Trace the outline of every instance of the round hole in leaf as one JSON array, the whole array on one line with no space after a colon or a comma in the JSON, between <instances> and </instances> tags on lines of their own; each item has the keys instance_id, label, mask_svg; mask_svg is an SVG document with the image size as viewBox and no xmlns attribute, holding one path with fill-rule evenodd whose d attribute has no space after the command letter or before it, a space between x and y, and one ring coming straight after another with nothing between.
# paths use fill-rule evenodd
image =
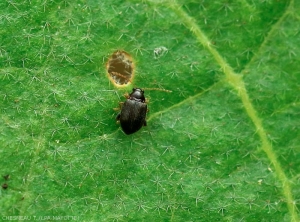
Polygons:
<instances>
[{"instance_id":1,"label":"round hole in leaf","mask_svg":"<svg viewBox=\"0 0 300 222\"><path fill-rule=\"evenodd\" d=\"M134 66L132 58L130 54L126 52L121 50L117 50L112 54L107 63L107 71L109 79L117 86L125 86L127 85L132 81L134 69Z\"/></svg>"}]
</instances>

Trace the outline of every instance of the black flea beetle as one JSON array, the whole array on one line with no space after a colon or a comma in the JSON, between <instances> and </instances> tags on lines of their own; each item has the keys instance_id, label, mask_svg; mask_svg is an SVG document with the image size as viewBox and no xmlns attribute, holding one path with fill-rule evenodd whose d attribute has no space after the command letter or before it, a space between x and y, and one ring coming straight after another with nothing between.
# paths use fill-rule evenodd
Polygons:
<instances>
[{"instance_id":1,"label":"black flea beetle","mask_svg":"<svg viewBox=\"0 0 300 222\"><path fill-rule=\"evenodd\" d=\"M146 126L146 121L147 105L145 99L144 92L142 89L138 88L133 88L132 92L129 96L125 97L128 99L122 104L121 110L122 111L118 114L116 119L120 122L122 130L124 131L124 133L128 135L137 132L142 126Z\"/></svg>"}]
</instances>

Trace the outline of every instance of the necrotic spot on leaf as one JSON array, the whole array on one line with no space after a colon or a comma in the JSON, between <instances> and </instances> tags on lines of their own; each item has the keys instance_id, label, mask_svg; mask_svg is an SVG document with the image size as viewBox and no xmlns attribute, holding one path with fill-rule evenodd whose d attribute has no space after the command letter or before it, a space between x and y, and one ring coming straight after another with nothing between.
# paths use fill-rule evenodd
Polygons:
<instances>
[{"instance_id":1,"label":"necrotic spot on leaf","mask_svg":"<svg viewBox=\"0 0 300 222\"><path fill-rule=\"evenodd\" d=\"M2 186L3 189L7 189L8 187L8 186L5 182Z\"/></svg>"},{"instance_id":2,"label":"necrotic spot on leaf","mask_svg":"<svg viewBox=\"0 0 300 222\"><path fill-rule=\"evenodd\" d=\"M119 50L116 50L109 59L107 63L107 71L109 78L115 85L120 86L124 86L131 82L133 77L134 65L132 59L132 57L127 52Z\"/></svg>"},{"instance_id":3,"label":"necrotic spot on leaf","mask_svg":"<svg viewBox=\"0 0 300 222\"><path fill-rule=\"evenodd\" d=\"M5 175L2 177L6 180L9 180L10 176L9 174Z\"/></svg>"}]
</instances>

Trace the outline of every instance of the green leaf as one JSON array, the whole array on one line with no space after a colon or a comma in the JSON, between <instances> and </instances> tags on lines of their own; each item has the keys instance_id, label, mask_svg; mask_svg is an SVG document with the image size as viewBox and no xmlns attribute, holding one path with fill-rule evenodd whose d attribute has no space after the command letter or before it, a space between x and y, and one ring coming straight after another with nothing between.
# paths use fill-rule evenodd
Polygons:
<instances>
[{"instance_id":1,"label":"green leaf","mask_svg":"<svg viewBox=\"0 0 300 222\"><path fill-rule=\"evenodd\" d=\"M1 168L0 210L1 220L22 220L143 221L299 221L300 177L299 115L300 51L299 37L300 7L299 2L254 0L228 1L117 1L76 0L72 1L7 1L0 2L0 96L1 100L0 137ZM174 92L145 91L148 102L147 126L129 136L124 134L115 120L117 112L112 109L126 99L121 95L137 86L143 88L164 88ZM106 63L110 55L117 50L124 50L133 56L135 67L134 79L130 87L116 88L107 77Z\"/></svg>"}]
</instances>

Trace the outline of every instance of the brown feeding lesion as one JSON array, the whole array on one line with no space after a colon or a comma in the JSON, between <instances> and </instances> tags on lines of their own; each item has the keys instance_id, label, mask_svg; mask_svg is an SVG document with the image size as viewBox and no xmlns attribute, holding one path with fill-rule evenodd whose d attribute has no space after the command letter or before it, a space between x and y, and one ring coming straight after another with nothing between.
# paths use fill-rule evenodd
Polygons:
<instances>
[{"instance_id":1,"label":"brown feeding lesion","mask_svg":"<svg viewBox=\"0 0 300 222\"><path fill-rule=\"evenodd\" d=\"M125 86L130 83L133 77L134 71L134 65L133 60L130 54L126 52L121 50L116 50L111 56L108 61L106 65L108 76L113 83L118 86Z\"/></svg>"}]
</instances>

